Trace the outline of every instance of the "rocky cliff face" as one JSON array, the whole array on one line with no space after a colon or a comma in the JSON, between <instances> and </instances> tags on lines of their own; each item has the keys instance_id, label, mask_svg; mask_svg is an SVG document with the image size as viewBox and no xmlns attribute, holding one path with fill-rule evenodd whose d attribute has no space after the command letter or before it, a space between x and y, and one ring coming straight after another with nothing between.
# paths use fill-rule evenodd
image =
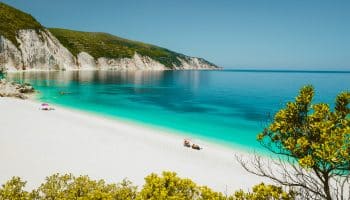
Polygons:
<instances>
[{"instance_id":1,"label":"rocky cliff face","mask_svg":"<svg viewBox=\"0 0 350 200\"><path fill-rule=\"evenodd\" d=\"M26 30L20 30L17 35L16 39L19 44L18 48L10 41L2 36L0 38L0 66L3 70L7 71L26 70L54 70L75 69L75 59L71 53L64 47L62 46L56 38L52 36L50 32L45 30L44 31Z\"/></svg>"},{"instance_id":2,"label":"rocky cliff face","mask_svg":"<svg viewBox=\"0 0 350 200\"><path fill-rule=\"evenodd\" d=\"M70 69L75 69L75 59L71 53L64 47L60 43L49 31L40 31L36 32L35 30L20 30L18 33L17 40L19 44L19 49L22 53L22 57L23 69L51 70Z\"/></svg>"},{"instance_id":3,"label":"rocky cliff face","mask_svg":"<svg viewBox=\"0 0 350 200\"><path fill-rule=\"evenodd\" d=\"M126 58L114 59L102 57L98 58L95 58L85 52L81 52L75 57L47 30L37 30L39 31L28 29L30 30L19 30L16 39L19 45L17 48L11 41L0 35L0 71L37 70L93 70L97 69L108 70L167 70L169 69L162 64L148 57L140 55L136 52L132 58ZM218 68L202 59L191 57L186 57L186 59L177 58L181 61L181 66L173 66L174 69L216 69Z\"/></svg>"},{"instance_id":4,"label":"rocky cliff face","mask_svg":"<svg viewBox=\"0 0 350 200\"><path fill-rule=\"evenodd\" d=\"M12 42L2 36L0 36L0 71L12 71L23 68L22 57L21 53L12 43Z\"/></svg>"},{"instance_id":5,"label":"rocky cliff face","mask_svg":"<svg viewBox=\"0 0 350 200\"><path fill-rule=\"evenodd\" d=\"M162 64L148 57L142 56L137 53L136 52L132 58L125 58L117 59L105 58L103 57L99 58L95 61L95 65L97 69L106 70L165 70L169 69L167 68Z\"/></svg>"}]
</instances>

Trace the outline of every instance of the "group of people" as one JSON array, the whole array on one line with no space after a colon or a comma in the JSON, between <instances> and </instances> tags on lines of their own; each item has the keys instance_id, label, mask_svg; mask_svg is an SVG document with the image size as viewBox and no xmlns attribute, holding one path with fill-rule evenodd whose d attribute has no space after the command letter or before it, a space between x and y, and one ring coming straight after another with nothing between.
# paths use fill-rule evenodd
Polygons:
<instances>
[{"instance_id":1,"label":"group of people","mask_svg":"<svg viewBox=\"0 0 350 200\"><path fill-rule=\"evenodd\" d=\"M184 139L184 143L183 143L185 147L191 148L197 150L201 150L202 148L198 145L193 143L188 139Z\"/></svg>"},{"instance_id":2,"label":"group of people","mask_svg":"<svg viewBox=\"0 0 350 200\"><path fill-rule=\"evenodd\" d=\"M42 103L39 109L45 111L49 111L54 110L54 108L50 106L50 105L46 103Z\"/></svg>"}]
</instances>

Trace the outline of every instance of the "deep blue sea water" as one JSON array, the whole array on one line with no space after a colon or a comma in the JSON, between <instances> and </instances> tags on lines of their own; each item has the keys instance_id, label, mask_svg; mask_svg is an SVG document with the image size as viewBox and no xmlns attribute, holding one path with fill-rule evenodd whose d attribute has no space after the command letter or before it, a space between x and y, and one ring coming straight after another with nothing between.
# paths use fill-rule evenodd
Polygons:
<instances>
[{"instance_id":1,"label":"deep blue sea water","mask_svg":"<svg viewBox=\"0 0 350 200\"><path fill-rule=\"evenodd\" d=\"M134 72L106 71L45 72L25 73L9 73L8 79L31 83L41 92L39 99L44 102L52 103L96 113L105 116L122 118L150 125L169 129L193 138L207 140L229 146L250 149L260 150L260 146L255 137L263 128L276 111L282 108L286 102L292 100L297 94L300 87L307 84L312 84L316 90L315 102L325 102L333 105L336 96L339 92L350 89L350 73L342 72L302 72L221 70L219 71L138 71Z\"/></svg>"}]
</instances>

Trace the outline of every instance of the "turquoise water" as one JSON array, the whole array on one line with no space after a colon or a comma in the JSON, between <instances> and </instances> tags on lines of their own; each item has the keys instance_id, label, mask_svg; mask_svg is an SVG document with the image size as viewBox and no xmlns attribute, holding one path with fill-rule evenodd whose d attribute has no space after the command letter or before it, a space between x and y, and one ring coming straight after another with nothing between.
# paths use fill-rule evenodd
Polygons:
<instances>
[{"instance_id":1,"label":"turquoise water","mask_svg":"<svg viewBox=\"0 0 350 200\"><path fill-rule=\"evenodd\" d=\"M350 73L330 72L299 72L222 70L220 71L145 71L129 72L109 71L51 72L19 73L8 74L8 79L31 83L41 92L40 101L48 102L109 116L131 120L176 131L189 137L206 140L234 147L261 150L259 144L256 140L256 136L263 128L274 113L285 105L287 101L292 100L302 85L311 84L316 88L315 102L333 103L337 93L350 89Z\"/></svg>"}]
</instances>

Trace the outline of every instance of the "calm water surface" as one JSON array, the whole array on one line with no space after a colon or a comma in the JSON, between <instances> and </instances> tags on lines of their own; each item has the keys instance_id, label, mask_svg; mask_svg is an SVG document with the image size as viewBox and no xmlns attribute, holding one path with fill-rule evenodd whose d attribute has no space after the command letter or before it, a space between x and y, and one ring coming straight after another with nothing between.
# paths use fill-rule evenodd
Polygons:
<instances>
[{"instance_id":1,"label":"calm water surface","mask_svg":"<svg viewBox=\"0 0 350 200\"><path fill-rule=\"evenodd\" d=\"M311 84L316 88L315 102L333 103L336 96L339 92L350 89L350 73L291 72L247 71L221 70L223 71L139 71L134 72L104 71L48 72L22 73L8 74L8 79L32 83L41 93L40 100L104 115L126 119L173 130L193 138L211 141L234 147L260 150L259 144L256 140L256 135L262 130L268 119L288 101L292 100L302 85Z\"/></svg>"}]
</instances>

